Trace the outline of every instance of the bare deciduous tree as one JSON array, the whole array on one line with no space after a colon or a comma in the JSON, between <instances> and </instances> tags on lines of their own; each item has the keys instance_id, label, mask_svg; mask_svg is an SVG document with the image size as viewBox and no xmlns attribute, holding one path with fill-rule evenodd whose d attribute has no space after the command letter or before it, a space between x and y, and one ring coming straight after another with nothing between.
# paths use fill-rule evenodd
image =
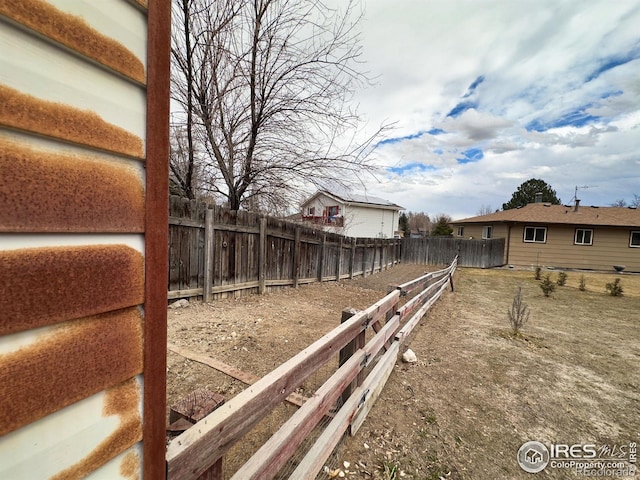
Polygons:
<instances>
[{"instance_id":1,"label":"bare deciduous tree","mask_svg":"<svg viewBox=\"0 0 640 480\"><path fill-rule=\"evenodd\" d=\"M185 186L192 185L197 161L194 155L200 145L208 161L204 168L218 173L208 185L211 193L225 197L231 210L249 205L255 208L293 204L292 196L305 187L346 186L349 179L372 169L368 159L372 143L385 127L363 140L356 140L360 117L349 105L353 90L369 82L358 62L360 54L357 25L361 15L352 1L334 10L329 8L320 0L174 0L173 59L172 97L183 107L185 118L186 144L190 155L182 175Z\"/></svg>"},{"instance_id":2,"label":"bare deciduous tree","mask_svg":"<svg viewBox=\"0 0 640 480\"><path fill-rule=\"evenodd\" d=\"M426 236L430 234L432 222L428 214L423 212L408 212L408 224L411 231L416 232L421 235Z\"/></svg>"},{"instance_id":3,"label":"bare deciduous tree","mask_svg":"<svg viewBox=\"0 0 640 480\"><path fill-rule=\"evenodd\" d=\"M609 204L614 207L631 207L640 208L640 195L636 194L634 194L632 200L628 202L624 199L619 199L615 200L613 203Z\"/></svg>"},{"instance_id":4,"label":"bare deciduous tree","mask_svg":"<svg viewBox=\"0 0 640 480\"><path fill-rule=\"evenodd\" d=\"M228 24L235 13L233 0L173 0L172 9L172 47L171 98L180 105L181 111L177 121L172 118L171 138L170 181L176 193L191 199L195 198L197 189L194 184L199 170L200 176L204 175L204 165L198 165L198 145L201 145L202 133L196 110L198 80L205 77L206 59L206 51L201 47L207 44L209 38L216 35ZM199 178L201 184L204 179Z\"/></svg>"},{"instance_id":5,"label":"bare deciduous tree","mask_svg":"<svg viewBox=\"0 0 640 480\"><path fill-rule=\"evenodd\" d=\"M478 216L491 214L495 212L497 210L493 209L490 205L483 205L485 204L481 205L477 213Z\"/></svg>"}]
</instances>

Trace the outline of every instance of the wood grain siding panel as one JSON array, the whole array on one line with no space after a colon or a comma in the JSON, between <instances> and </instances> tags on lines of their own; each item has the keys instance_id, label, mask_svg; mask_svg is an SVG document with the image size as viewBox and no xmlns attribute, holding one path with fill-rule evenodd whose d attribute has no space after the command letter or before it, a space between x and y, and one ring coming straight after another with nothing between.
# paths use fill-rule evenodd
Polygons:
<instances>
[{"instance_id":1,"label":"wood grain siding panel","mask_svg":"<svg viewBox=\"0 0 640 480\"><path fill-rule=\"evenodd\" d=\"M0 204L13 207L0 209L0 231L7 232L144 232L144 187L138 172L119 163L102 161L86 156L81 157L31 149L22 144L7 141L0 138L0 168L4 180L0 185Z\"/></svg>"},{"instance_id":2,"label":"wood grain siding panel","mask_svg":"<svg viewBox=\"0 0 640 480\"><path fill-rule=\"evenodd\" d=\"M142 371L142 315L136 307L69 322L57 326L37 341L12 352L0 356L0 396L2 403L0 414L0 436L8 433L82 399L133 377ZM105 415L111 415L122 410L140 394L130 393L126 396L111 394L105 402Z\"/></svg>"},{"instance_id":3,"label":"wood grain siding panel","mask_svg":"<svg viewBox=\"0 0 640 480\"><path fill-rule=\"evenodd\" d=\"M66 478L87 478L112 479L119 478L138 480L142 458L140 438L142 422L141 407L142 386L140 375L84 399L2 437L0 444L0 479L47 479L56 476ZM125 399L126 407L116 410L108 407L114 395ZM94 475L88 472L95 469Z\"/></svg>"},{"instance_id":4,"label":"wood grain siding panel","mask_svg":"<svg viewBox=\"0 0 640 480\"><path fill-rule=\"evenodd\" d=\"M144 155L143 140L120 127L108 123L92 111L82 110L64 104L42 100L4 85L0 85L0 103L3 107L0 111L0 125L11 127L23 130L121 154L142 159Z\"/></svg>"},{"instance_id":5,"label":"wood grain siding panel","mask_svg":"<svg viewBox=\"0 0 640 480\"><path fill-rule=\"evenodd\" d=\"M11 333L136 305L142 303L144 298L144 288L143 257L138 251L123 245L95 245L80 247L54 247L0 251L0 283L2 290L0 297L0 335Z\"/></svg>"},{"instance_id":6,"label":"wood grain siding panel","mask_svg":"<svg viewBox=\"0 0 640 480\"><path fill-rule=\"evenodd\" d=\"M86 56L142 84L146 82L144 66L141 61L130 51L118 42L100 33L90 26L81 18L61 11L49 4L41 0L0 0L0 14L37 32L42 35Z\"/></svg>"}]
</instances>

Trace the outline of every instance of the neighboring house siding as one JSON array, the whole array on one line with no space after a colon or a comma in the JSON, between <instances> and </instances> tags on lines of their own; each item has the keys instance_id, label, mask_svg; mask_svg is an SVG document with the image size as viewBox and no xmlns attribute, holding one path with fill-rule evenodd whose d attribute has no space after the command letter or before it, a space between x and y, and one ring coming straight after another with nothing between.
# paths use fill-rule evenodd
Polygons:
<instances>
[{"instance_id":1,"label":"neighboring house siding","mask_svg":"<svg viewBox=\"0 0 640 480\"><path fill-rule=\"evenodd\" d=\"M464 235L462 238L482 239L483 231L484 226L492 226L492 238L506 238L508 230L504 224L486 223L488 224L470 224L464 225ZM454 226L454 236L457 232L457 226Z\"/></svg>"},{"instance_id":2,"label":"neighboring house siding","mask_svg":"<svg viewBox=\"0 0 640 480\"><path fill-rule=\"evenodd\" d=\"M482 239L483 227L488 226L492 226L492 238L503 238L507 239L508 235L508 228L505 224L488 223L484 224L464 224L464 235L462 238L479 240ZM503 262L507 263L507 247L508 241L505 244L505 252L503 258ZM461 225L454 225L454 236L457 232L457 227Z\"/></svg>"},{"instance_id":3,"label":"neighboring house siding","mask_svg":"<svg viewBox=\"0 0 640 480\"><path fill-rule=\"evenodd\" d=\"M521 208L496 212L491 214L459 220L452 223L453 228L464 227L464 238L481 238L483 226L493 225L493 238L508 237L505 247L505 263L524 266L541 266L612 271L614 265L624 265L627 272L640 272L640 248L633 248L629 246L631 231L640 231L640 210L635 208L615 207L582 207L577 204L572 206L543 203L533 203ZM582 230L580 238L584 244L576 243L576 230Z\"/></svg>"},{"instance_id":4,"label":"neighboring house siding","mask_svg":"<svg viewBox=\"0 0 640 480\"><path fill-rule=\"evenodd\" d=\"M393 210L362 207L358 206L346 206L344 235L352 237L393 238L395 232L398 228L398 212Z\"/></svg>"},{"instance_id":5,"label":"neighboring house siding","mask_svg":"<svg viewBox=\"0 0 640 480\"><path fill-rule=\"evenodd\" d=\"M315 219L316 224L321 225L324 230L350 237L393 238L398 229L399 219L399 208L383 208L374 204L367 206L341 201L324 194L320 194L303 204L302 215L308 221ZM333 221L326 219L326 208L338 206L338 217Z\"/></svg>"},{"instance_id":6,"label":"neighboring house siding","mask_svg":"<svg viewBox=\"0 0 640 480\"><path fill-rule=\"evenodd\" d=\"M603 270L612 270L612 265L625 265L627 271L640 271L640 249L629 248L629 242L630 228L622 228L569 226L553 225L547 227L547 243L523 243L524 225L519 225L512 228L510 247L509 263L514 265L549 266L567 268ZM593 229L593 245L575 245L574 241L576 228L586 228Z\"/></svg>"},{"instance_id":7,"label":"neighboring house siding","mask_svg":"<svg viewBox=\"0 0 640 480\"><path fill-rule=\"evenodd\" d=\"M325 208L333 206L338 206L339 210L338 214L342 215L344 211L344 205L336 200L326 196L320 195L311 202L306 205L302 215L308 215L307 210L313 209L314 211L313 215L317 217L322 217L324 213Z\"/></svg>"},{"instance_id":8,"label":"neighboring house siding","mask_svg":"<svg viewBox=\"0 0 640 480\"><path fill-rule=\"evenodd\" d=\"M158 25L158 6L170 7L169 2L147 1L18 0L0 2L0 172L0 327L0 478L143 478L159 478L164 469L164 396L166 339L166 234L167 148L168 66L158 75L158 58L168 58L168 41L169 9L164 8L164 25ZM153 42L156 47L151 69L147 69L148 22L163 31ZM158 392L156 417L147 409L149 392ZM149 350L162 344L155 366L144 359ZM148 299L155 276L165 295ZM142 433L159 425L161 436L153 440ZM156 318L158 304L162 304L164 313ZM159 227L148 235L153 219Z\"/></svg>"}]
</instances>

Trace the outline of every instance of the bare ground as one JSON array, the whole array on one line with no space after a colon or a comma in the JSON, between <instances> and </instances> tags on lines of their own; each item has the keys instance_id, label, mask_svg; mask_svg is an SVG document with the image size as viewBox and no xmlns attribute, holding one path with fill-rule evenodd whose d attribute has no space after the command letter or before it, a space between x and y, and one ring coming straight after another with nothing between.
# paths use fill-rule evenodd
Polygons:
<instances>
[{"instance_id":1,"label":"bare ground","mask_svg":"<svg viewBox=\"0 0 640 480\"><path fill-rule=\"evenodd\" d=\"M474 479L531 478L516 463L516 451L527 440L562 443L626 444L640 441L640 276L620 275L626 295L614 298L606 294L603 286L617 275L585 273L587 292L577 290L580 273L570 272L568 286L558 287L550 299L544 297L531 271L459 269L455 279L456 292L447 292L417 328L408 345L418 355L418 364L397 364L381 396L357 436L345 439L330 467L343 468L348 478ZM264 375L337 325L344 307L365 308L386 294L388 284L400 283L425 273L425 266L401 265L370 277L335 283L313 284L265 295L223 300L169 311L169 341L226 362L252 374ZM244 384L212 369L169 352L168 359L168 405L196 388L207 388L230 398L244 388ZM233 472L264 433L272 433L294 407L283 406L235 449L226 458L225 472ZM506 313L518 286L522 286L526 302L530 305L531 318L520 337L510 335ZM572 471L548 469L538 475L548 478L576 478ZM320 385L322 374L308 381L299 393L308 394Z\"/></svg>"}]
</instances>

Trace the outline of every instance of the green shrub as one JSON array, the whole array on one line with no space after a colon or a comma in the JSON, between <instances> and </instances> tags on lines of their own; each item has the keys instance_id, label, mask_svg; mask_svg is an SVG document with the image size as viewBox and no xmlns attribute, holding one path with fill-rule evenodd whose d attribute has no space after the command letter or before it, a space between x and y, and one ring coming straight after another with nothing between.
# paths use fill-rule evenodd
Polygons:
<instances>
[{"instance_id":1,"label":"green shrub","mask_svg":"<svg viewBox=\"0 0 640 480\"><path fill-rule=\"evenodd\" d=\"M557 282L556 282L558 286L564 286L566 283L568 275L564 272L559 272L557 280Z\"/></svg>"},{"instance_id":2,"label":"green shrub","mask_svg":"<svg viewBox=\"0 0 640 480\"><path fill-rule=\"evenodd\" d=\"M610 294L612 296L622 296L623 294L623 290L619 277L612 282L613 283L608 283L605 285L606 289Z\"/></svg>"},{"instance_id":3,"label":"green shrub","mask_svg":"<svg viewBox=\"0 0 640 480\"><path fill-rule=\"evenodd\" d=\"M584 275L581 275L579 285L579 290L582 291L586 291L586 281Z\"/></svg>"},{"instance_id":4,"label":"green shrub","mask_svg":"<svg viewBox=\"0 0 640 480\"><path fill-rule=\"evenodd\" d=\"M545 297L549 297L551 293L555 290L556 285L552 282L551 278L551 274L547 274L541 282L540 285Z\"/></svg>"}]
</instances>

